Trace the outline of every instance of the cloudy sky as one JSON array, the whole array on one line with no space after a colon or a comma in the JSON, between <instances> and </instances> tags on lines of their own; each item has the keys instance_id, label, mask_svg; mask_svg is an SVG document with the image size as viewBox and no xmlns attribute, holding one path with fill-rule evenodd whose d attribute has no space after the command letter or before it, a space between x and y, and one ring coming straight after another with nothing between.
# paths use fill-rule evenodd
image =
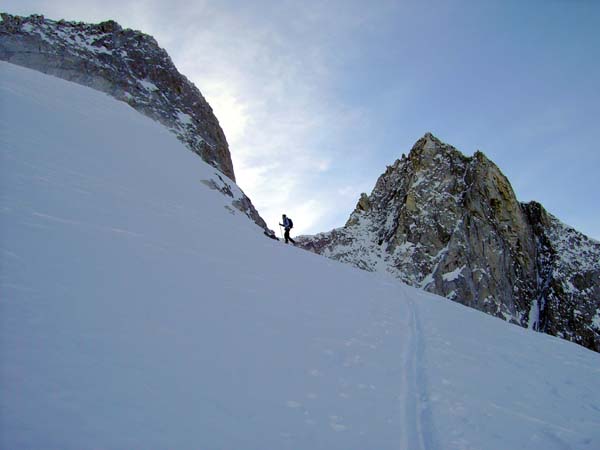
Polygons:
<instances>
[{"instance_id":1,"label":"cloudy sky","mask_svg":"<svg viewBox=\"0 0 600 450\"><path fill-rule=\"evenodd\" d=\"M0 10L15 14L41 13L50 18L96 22L109 19L153 35L169 53L177 67L198 86L212 106L228 138L237 180L273 229L283 211L294 218L296 233L315 233L343 225L361 192L370 192L378 176L428 130L469 156L479 148L507 174L520 201L539 200L552 214L594 238L600 239L600 153L598 148L600 125L600 2L593 0L527 0L354 1L134 0L3 0Z\"/></svg>"}]
</instances>

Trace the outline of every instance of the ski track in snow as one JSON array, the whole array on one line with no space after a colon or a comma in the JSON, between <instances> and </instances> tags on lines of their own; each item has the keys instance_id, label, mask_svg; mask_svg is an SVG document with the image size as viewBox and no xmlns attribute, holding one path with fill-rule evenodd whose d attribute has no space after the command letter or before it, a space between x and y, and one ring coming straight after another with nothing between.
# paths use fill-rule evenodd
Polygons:
<instances>
[{"instance_id":1,"label":"ski track in snow","mask_svg":"<svg viewBox=\"0 0 600 450\"><path fill-rule=\"evenodd\" d=\"M426 401L427 395L426 377L422 366L423 338L418 316L417 308L413 301L404 294L406 303L408 308L406 330L406 341L403 346L403 360L404 364L401 399L402 405L403 438L401 449L406 450L435 450L436 447L432 445L434 430L426 419L426 410L428 406Z\"/></svg>"}]
</instances>

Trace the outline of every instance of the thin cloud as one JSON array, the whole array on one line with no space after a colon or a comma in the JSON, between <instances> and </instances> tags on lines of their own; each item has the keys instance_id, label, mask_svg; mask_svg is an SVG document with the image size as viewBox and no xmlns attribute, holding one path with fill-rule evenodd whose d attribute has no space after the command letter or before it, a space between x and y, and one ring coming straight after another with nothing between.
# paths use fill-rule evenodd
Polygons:
<instances>
[{"instance_id":1,"label":"thin cloud","mask_svg":"<svg viewBox=\"0 0 600 450\"><path fill-rule=\"evenodd\" d=\"M322 202L336 192L310 180L317 174L326 174L334 165L331 147L324 136L342 133L341 127L347 126L360 115L355 111L347 110L327 99L329 83L327 62L319 46L317 36L312 36L312 44L305 46L306 42L289 42L284 34L286 30L273 28L268 30L258 29L256 23L244 21L229 15L220 16L213 11L218 20L203 27L199 33L183 32L187 47L173 50L173 57L180 69L198 85L216 113L229 141L238 183L252 199L259 211L273 227L282 211L297 210L302 217L297 222L298 231L305 231L318 224L320 215L333 206ZM295 23L302 25L311 18L298 17Z\"/></svg>"}]
</instances>

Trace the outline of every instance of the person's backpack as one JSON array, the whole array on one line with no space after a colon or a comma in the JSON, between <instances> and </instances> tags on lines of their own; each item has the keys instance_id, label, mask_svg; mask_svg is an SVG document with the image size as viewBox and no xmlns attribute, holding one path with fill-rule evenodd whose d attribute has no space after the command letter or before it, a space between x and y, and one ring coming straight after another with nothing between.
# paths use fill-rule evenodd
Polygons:
<instances>
[{"instance_id":1,"label":"person's backpack","mask_svg":"<svg viewBox=\"0 0 600 450\"><path fill-rule=\"evenodd\" d=\"M293 228L293 222L291 218L287 217L288 225L290 229Z\"/></svg>"}]
</instances>

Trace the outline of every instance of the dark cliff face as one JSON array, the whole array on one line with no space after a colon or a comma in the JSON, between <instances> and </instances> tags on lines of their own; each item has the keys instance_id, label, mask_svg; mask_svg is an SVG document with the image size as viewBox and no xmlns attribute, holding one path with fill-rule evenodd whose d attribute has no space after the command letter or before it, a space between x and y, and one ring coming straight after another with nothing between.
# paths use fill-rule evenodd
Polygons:
<instances>
[{"instance_id":1,"label":"dark cliff face","mask_svg":"<svg viewBox=\"0 0 600 450\"><path fill-rule=\"evenodd\" d=\"M210 106L196 87L177 70L166 51L160 47L154 38L141 32L123 28L113 20L97 24L49 20L41 16L20 17L2 13L0 25L0 60L23 66L99 90L127 103L143 114L163 124L171 131L192 151L235 182L235 176L226 138ZM266 229L266 225L246 196L237 206L260 226Z\"/></svg>"},{"instance_id":2,"label":"dark cliff face","mask_svg":"<svg viewBox=\"0 0 600 450\"><path fill-rule=\"evenodd\" d=\"M304 248L370 271L385 271L410 284L438 294L517 324L533 328L574 341L600 351L600 278L600 244L567 227L544 211L541 205L533 203L525 205L518 202L509 182L494 163L479 152L468 158L454 148L440 141L430 134L425 134L414 146L407 157L398 160L381 175L370 195L363 194L345 226L330 232L297 239Z\"/></svg>"}]
</instances>

